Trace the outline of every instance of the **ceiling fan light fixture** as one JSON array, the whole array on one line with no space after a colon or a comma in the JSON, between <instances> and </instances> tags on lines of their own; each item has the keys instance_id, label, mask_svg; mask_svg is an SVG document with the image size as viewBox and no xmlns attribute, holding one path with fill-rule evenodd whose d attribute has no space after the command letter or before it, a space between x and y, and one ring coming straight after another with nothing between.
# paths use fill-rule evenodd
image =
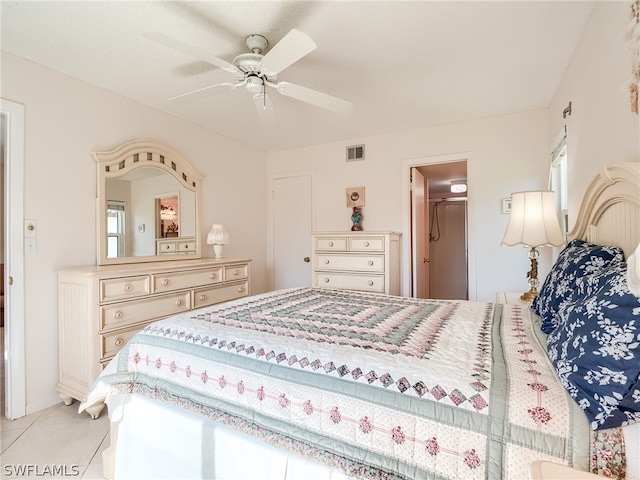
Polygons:
<instances>
[{"instance_id":1,"label":"ceiling fan light fixture","mask_svg":"<svg viewBox=\"0 0 640 480\"><path fill-rule=\"evenodd\" d=\"M247 79L246 86L247 90L252 93L255 94L263 93L264 89L264 80L257 76L249 76Z\"/></svg>"}]
</instances>

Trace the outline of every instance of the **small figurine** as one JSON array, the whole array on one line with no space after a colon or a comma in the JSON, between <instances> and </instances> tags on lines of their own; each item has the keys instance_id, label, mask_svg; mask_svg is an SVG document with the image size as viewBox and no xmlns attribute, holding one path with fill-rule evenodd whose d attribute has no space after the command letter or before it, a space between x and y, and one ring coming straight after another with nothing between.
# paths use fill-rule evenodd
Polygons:
<instances>
[{"instance_id":1,"label":"small figurine","mask_svg":"<svg viewBox=\"0 0 640 480\"><path fill-rule=\"evenodd\" d=\"M351 231L363 231L361 223L362 219L362 215L360 210L359 207L353 207L353 212L351 216L351 221L352 219L353 224L351 228Z\"/></svg>"}]
</instances>

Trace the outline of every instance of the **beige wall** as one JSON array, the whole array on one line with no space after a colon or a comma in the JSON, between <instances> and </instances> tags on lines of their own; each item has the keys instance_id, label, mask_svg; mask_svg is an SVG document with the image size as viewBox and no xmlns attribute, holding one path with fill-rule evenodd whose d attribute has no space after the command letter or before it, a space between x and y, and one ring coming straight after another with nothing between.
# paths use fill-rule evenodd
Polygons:
<instances>
[{"instance_id":1,"label":"beige wall","mask_svg":"<svg viewBox=\"0 0 640 480\"><path fill-rule=\"evenodd\" d=\"M269 177L295 172L312 172L314 213L313 226L315 230L342 230L350 228L350 215L344 200L346 187L364 185L366 189L366 205L363 209L365 230L394 230L403 232L402 291L408 294L408 205L402 200L408 193L407 163L430 163L448 159L468 158L468 178L470 298L493 301L497 290L522 290L527 286L525 275L529 267L526 252L522 248L499 246L509 218L501 213L501 200L513 191L543 188L547 182L546 173L540 165L540 159L547 157L547 110L536 111L426 128L372 137L359 138L318 146L267 153ZM359 162L345 162L345 146L365 143L366 160Z\"/></svg>"},{"instance_id":2,"label":"beige wall","mask_svg":"<svg viewBox=\"0 0 640 480\"><path fill-rule=\"evenodd\" d=\"M96 168L91 152L109 150L127 141L140 138L152 138L164 141L186 156L205 177L202 195L200 237L203 242L212 223L221 223L228 227L232 241L225 250L225 256L253 257L252 288L254 292L264 291L264 228L265 169L264 154L194 125L11 55L2 53L1 97L25 105L24 218L38 220L37 255L25 257L25 329L26 339L27 413L52 405L58 401L55 389L58 376L57 286L55 270L76 265L96 265L96 224L95 220ZM204 244L204 255L211 256L210 246Z\"/></svg>"},{"instance_id":3,"label":"beige wall","mask_svg":"<svg viewBox=\"0 0 640 480\"><path fill-rule=\"evenodd\" d=\"M572 59L571 63L549 107L550 143L566 126L568 151L570 227L573 225L580 201L590 181L606 163L640 161L640 117L630 111L628 82L631 78L631 53L625 49L625 30L629 21L630 2L599 2ZM564 120L562 112L571 100L572 114Z\"/></svg>"}]
</instances>

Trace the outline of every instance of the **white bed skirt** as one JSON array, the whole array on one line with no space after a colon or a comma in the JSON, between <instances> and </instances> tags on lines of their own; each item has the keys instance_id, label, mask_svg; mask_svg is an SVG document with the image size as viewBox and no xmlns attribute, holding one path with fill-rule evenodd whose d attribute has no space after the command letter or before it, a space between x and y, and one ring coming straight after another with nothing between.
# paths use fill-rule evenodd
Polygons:
<instances>
[{"instance_id":1,"label":"white bed skirt","mask_svg":"<svg viewBox=\"0 0 640 480\"><path fill-rule=\"evenodd\" d=\"M107 479L199 479L225 480L301 480L349 480L347 476L341 472L299 457L255 439L249 435L172 406L135 394L111 395L107 400L108 410L111 423L111 446L104 454L104 474ZM623 428L625 436L627 467L626 480L640 480L640 423Z\"/></svg>"},{"instance_id":2,"label":"white bed skirt","mask_svg":"<svg viewBox=\"0 0 640 480\"><path fill-rule=\"evenodd\" d=\"M109 416L112 423L111 447L104 454L105 477L118 479L198 479L231 480L257 479L266 480L348 480L346 475L322 465L306 460L253 438L249 435L205 419L186 411L148 399L139 394L110 396L107 400Z\"/></svg>"}]
</instances>

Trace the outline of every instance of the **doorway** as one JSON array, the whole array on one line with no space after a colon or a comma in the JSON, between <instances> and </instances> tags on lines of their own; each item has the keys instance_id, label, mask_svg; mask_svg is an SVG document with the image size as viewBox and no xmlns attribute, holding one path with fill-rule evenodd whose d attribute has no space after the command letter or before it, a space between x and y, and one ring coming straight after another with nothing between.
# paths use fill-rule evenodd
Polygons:
<instances>
[{"instance_id":1,"label":"doorway","mask_svg":"<svg viewBox=\"0 0 640 480\"><path fill-rule=\"evenodd\" d=\"M4 378L4 413L7 418L14 419L24 416L26 412L25 328L24 315L24 258L23 212L24 204L23 198L24 186L24 106L4 99L0 99L1 135L0 149L2 157L3 180L2 184L3 204L3 251L5 291L5 324L3 328L4 352L3 358Z\"/></svg>"},{"instance_id":2,"label":"doorway","mask_svg":"<svg viewBox=\"0 0 640 480\"><path fill-rule=\"evenodd\" d=\"M274 290L297 287L307 287L311 285L311 266L310 259L311 255L312 209L312 178L309 173L293 176L276 178L272 179L271 225L272 257L273 272L272 283Z\"/></svg>"},{"instance_id":3,"label":"doorway","mask_svg":"<svg viewBox=\"0 0 640 480\"><path fill-rule=\"evenodd\" d=\"M446 161L439 163L419 163L410 166L410 235L411 239L410 254L411 281L410 288L410 295L419 298L452 299L469 299L467 191L467 159L454 161ZM422 189L424 195L416 195L415 191ZM415 178L421 179L416 185Z\"/></svg>"}]
</instances>

